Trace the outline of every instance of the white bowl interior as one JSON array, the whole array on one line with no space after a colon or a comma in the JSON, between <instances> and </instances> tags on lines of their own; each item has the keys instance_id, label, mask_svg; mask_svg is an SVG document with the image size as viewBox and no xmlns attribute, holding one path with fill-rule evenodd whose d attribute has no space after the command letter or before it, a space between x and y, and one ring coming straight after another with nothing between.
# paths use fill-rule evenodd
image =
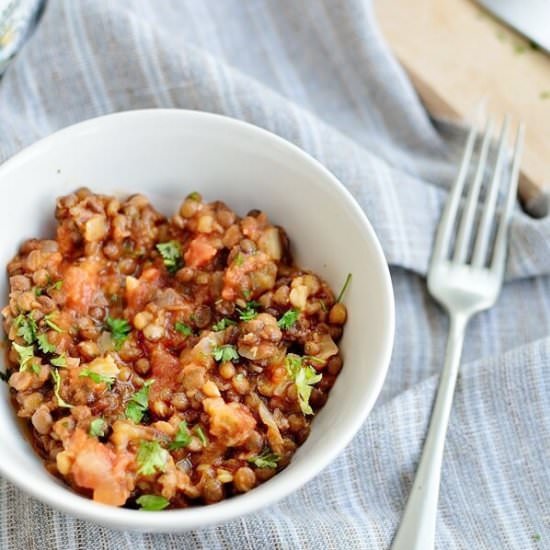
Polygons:
<instances>
[{"instance_id":1,"label":"white bowl interior","mask_svg":"<svg viewBox=\"0 0 550 550\"><path fill-rule=\"evenodd\" d=\"M230 119L198 112L157 110L131 112L89 121L55 134L24 151L0 168L0 218L5 237L0 246L0 265L5 265L25 238L53 234L54 199L83 185L107 194L145 193L166 215L174 212L187 192L199 190L207 200L221 199L242 215L254 207L266 211L271 219L287 229L298 264L319 273L337 292L349 271L354 276L345 299L350 314L342 344L345 363L327 403L313 423L311 435L296 454L288 468L252 492L215 505L181 511L147 513L103 507L71 493L47 473L22 434L10 404L6 384L0 384L0 415L3 425L0 435L0 471L32 494L65 511L115 527L165 531L181 530L230 518L256 509L285 495L318 473L351 439L375 402L387 369L393 336L393 299L387 267L373 231L351 196L328 172L301 151L269 133ZM0 296L6 297L7 279L0 277Z\"/></svg>"}]
</instances>

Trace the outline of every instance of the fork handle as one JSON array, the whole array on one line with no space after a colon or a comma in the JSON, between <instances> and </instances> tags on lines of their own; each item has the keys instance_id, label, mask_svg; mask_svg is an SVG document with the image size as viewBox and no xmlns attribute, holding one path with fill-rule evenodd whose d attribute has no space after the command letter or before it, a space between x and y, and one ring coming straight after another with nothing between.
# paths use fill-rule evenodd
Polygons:
<instances>
[{"instance_id":1,"label":"fork handle","mask_svg":"<svg viewBox=\"0 0 550 550\"><path fill-rule=\"evenodd\" d=\"M434 548L437 511L442 462L445 440L464 340L464 335L468 317L463 315L451 315L449 335L444 366L441 375L427 435L411 492L397 533L393 541L391 550L430 550Z\"/></svg>"}]
</instances>

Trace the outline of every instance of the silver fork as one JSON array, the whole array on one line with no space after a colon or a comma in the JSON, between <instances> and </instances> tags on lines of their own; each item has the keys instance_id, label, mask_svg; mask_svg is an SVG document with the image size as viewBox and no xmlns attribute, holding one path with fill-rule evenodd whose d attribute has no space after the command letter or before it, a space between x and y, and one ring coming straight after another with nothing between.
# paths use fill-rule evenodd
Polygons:
<instances>
[{"instance_id":1,"label":"silver fork","mask_svg":"<svg viewBox=\"0 0 550 550\"><path fill-rule=\"evenodd\" d=\"M427 436L413 485L400 526L392 544L392 550L429 550L434 548L437 510L444 445L467 323L473 315L494 305L502 287L506 256L509 224L516 195L520 160L524 136L524 125L519 125L515 141L511 172L500 220L496 219L496 206L505 162L509 121L508 116L503 120L497 156L492 179L488 187L479 225L475 227L476 207L480 202L479 196L486 167L493 125L490 119L486 125L477 167L461 215L457 213L469 171L478 132L475 125L469 133L459 172L448 198L437 233L428 275L428 287L431 294L447 311L450 318L450 326L445 359ZM493 231L497 231L492 246L490 242ZM453 251L452 235L456 232Z\"/></svg>"}]
</instances>

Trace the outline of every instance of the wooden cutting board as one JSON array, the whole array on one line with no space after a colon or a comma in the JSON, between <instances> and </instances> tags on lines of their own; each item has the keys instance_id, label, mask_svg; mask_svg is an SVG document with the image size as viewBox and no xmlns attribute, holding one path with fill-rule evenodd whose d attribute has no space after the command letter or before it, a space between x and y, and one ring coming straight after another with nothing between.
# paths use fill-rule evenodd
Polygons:
<instances>
[{"instance_id":1,"label":"wooden cutting board","mask_svg":"<svg viewBox=\"0 0 550 550\"><path fill-rule=\"evenodd\" d=\"M532 215L541 216L550 211L550 55L536 49L524 38L503 24L471 0L375 0L375 10L381 30L392 49L409 74L422 100L433 115L463 121L470 117L482 98L487 97L488 111L499 117L509 112L513 121L524 121L526 125L526 138L519 192L524 206Z\"/></svg>"}]
</instances>

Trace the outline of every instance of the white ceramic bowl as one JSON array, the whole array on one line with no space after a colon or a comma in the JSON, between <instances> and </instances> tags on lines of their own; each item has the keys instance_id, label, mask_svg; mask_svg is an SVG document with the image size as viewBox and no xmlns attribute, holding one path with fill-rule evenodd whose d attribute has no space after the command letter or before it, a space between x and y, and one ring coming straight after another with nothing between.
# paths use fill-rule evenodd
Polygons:
<instances>
[{"instance_id":1,"label":"white ceramic bowl","mask_svg":"<svg viewBox=\"0 0 550 550\"><path fill-rule=\"evenodd\" d=\"M189 191L199 190L207 200L221 199L242 215L254 207L265 211L274 222L287 228L297 263L322 275L337 292L349 271L354 276L345 298L349 313L342 343L345 364L323 409L314 420L310 436L285 470L250 492L212 505L172 511L147 512L109 507L81 497L48 474L21 431L9 401L7 384L0 384L0 473L26 492L64 512L114 528L164 532L179 531L221 522L258 510L290 494L320 472L346 447L369 413L381 388L390 359L394 330L394 308L390 276L381 247L365 215L349 193L326 169L298 148L264 130L230 118L200 112L177 110L149 110L120 113L87 121L57 132L21 152L0 167L0 215L4 236L0 245L0 265L6 265L24 239L52 235L55 198L82 186L107 194L145 193L165 214L172 214ZM7 277L1 277L0 296L7 296Z\"/></svg>"}]
</instances>

